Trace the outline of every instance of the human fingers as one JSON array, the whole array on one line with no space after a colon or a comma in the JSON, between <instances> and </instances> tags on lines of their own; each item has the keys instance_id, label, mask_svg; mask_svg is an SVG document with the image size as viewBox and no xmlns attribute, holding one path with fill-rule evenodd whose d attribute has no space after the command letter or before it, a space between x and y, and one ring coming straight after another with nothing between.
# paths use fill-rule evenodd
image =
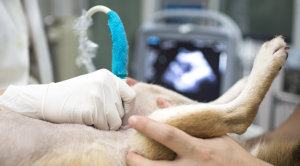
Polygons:
<instances>
[{"instance_id":1,"label":"human fingers","mask_svg":"<svg viewBox=\"0 0 300 166\"><path fill-rule=\"evenodd\" d=\"M104 115L105 119L100 122L100 121L97 122L99 126L104 125L104 123L108 124L109 128L109 130L116 130L120 128L122 122L121 119L124 115L124 110L122 102L120 95L120 82L126 84L126 83L109 71L105 69L102 69L95 72L93 78L97 78L96 84L98 89L96 101L103 103L101 107L97 107L97 109L96 113L97 113L96 117ZM89 78L85 80L89 81Z\"/></svg>"},{"instance_id":2,"label":"human fingers","mask_svg":"<svg viewBox=\"0 0 300 166\"><path fill-rule=\"evenodd\" d=\"M174 163L170 161L158 161L150 160L137 154L134 152L129 152L126 158L126 162L128 166L142 166L140 165L147 166L174 166Z\"/></svg>"},{"instance_id":3,"label":"human fingers","mask_svg":"<svg viewBox=\"0 0 300 166\"><path fill-rule=\"evenodd\" d=\"M126 83L131 87L135 85L137 82L138 84L138 81L132 78L128 77L126 77Z\"/></svg>"},{"instance_id":4,"label":"human fingers","mask_svg":"<svg viewBox=\"0 0 300 166\"><path fill-rule=\"evenodd\" d=\"M139 116L131 116L128 121L129 125L135 129L142 134L151 138L155 140L169 148L175 152L180 156L185 156L190 154L193 147L193 137L192 137L180 130L172 126L162 123L153 120L145 117Z\"/></svg>"}]
</instances>

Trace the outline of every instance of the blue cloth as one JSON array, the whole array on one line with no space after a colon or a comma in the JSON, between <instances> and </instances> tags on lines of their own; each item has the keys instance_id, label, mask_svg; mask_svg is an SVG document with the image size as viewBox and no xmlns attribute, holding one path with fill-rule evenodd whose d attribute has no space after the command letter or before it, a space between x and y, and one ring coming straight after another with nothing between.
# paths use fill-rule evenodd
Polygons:
<instances>
[{"instance_id":1,"label":"blue cloth","mask_svg":"<svg viewBox=\"0 0 300 166\"><path fill-rule=\"evenodd\" d=\"M113 47L112 54L112 73L113 73L119 77L119 78L124 79L127 75L128 51L128 44L125 31L122 23L120 18L117 13L113 11L110 11L107 13L108 17L108 22L112 37L112 43Z\"/></svg>"}]
</instances>

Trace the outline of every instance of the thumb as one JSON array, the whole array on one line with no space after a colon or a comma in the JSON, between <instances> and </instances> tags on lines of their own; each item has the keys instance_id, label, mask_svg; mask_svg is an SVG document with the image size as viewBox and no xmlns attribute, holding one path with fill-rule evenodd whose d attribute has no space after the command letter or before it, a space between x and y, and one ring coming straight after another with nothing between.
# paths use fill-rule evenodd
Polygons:
<instances>
[{"instance_id":1,"label":"thumb","mask_svg":"<svg viewBox=\"0 0 300 166\"><path fill-rule=\"evenodd\" d=\"M119 80L119 90L121 99L123 103L124 111L125 109L125 114L123 118L122 119L122 125L127 125L128 123L128 119L133 113L135 105L136 92L124 81L120 79Z\"/></svg>"}]
</instances>

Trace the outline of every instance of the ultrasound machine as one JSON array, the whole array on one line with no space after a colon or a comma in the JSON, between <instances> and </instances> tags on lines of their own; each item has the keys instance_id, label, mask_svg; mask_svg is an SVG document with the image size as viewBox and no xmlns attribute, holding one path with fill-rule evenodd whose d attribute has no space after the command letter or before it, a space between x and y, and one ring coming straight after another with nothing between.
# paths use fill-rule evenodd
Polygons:
<instances>
[{"instance_id":1,"label":"ultrasound machine","mask_svg":"<svg viewBox=\"0 0 300 166\"><path fill-rule=\"evenodd\" d=\"M157 84L177 92L194 100L202 102L208 102L217 98L232 86L242 75L242 70L238 56L239 51L242 38L241 32L235 22L225 15L218 12L199 10L174 9L159 12L149 21L144 24L140 29L137 36L135 48L134 78L140 81Z\"/></svg>"}]
</instances>

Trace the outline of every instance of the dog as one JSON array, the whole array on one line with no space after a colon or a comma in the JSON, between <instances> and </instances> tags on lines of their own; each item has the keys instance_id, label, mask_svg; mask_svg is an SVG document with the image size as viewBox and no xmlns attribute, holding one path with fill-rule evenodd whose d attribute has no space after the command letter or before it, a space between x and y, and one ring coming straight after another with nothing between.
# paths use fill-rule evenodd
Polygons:
<instances>
[{"instance_id":1,"label":"dog","mask_svg":"<svg viewBox=\"0 0 300 166\"><path fill-rule=\"evenodd\" d=\"M126 165L126 156L129 151L134 151L150 159L157 160L173 160L176 155L173 151L147 137L140 134L125 124L123 131L101 131L89 126L74 124L55 124L23 116L15 113L2 110L0 113L0 140L2 143L0 146L0 165L34 165L38 166L43 165L70 165L74 166L87 165ZM229 133L243 134L253 121L256 115L260 104L274 79L278 74L280 69L285 63L287 56L287 47L282 36L278 36L272 40L263 44L256 57L252 71L249 77L241 80L234 85L231 89L218 99L210 103L198 103L179 94L156 85L141 83L136 83L132 88L137 92L136 102L135 115L143 115L155 120L175 127L195 137L202 138L216 137ZM259 144L250 150L253 155L265 161L275 165L300 165L299 157L300 151L300 142L277 142L267 144L263 143ZM160 108L157 103L160 98L170 101L174 106L163 109Z\"/></svg>"}]
</instances>

